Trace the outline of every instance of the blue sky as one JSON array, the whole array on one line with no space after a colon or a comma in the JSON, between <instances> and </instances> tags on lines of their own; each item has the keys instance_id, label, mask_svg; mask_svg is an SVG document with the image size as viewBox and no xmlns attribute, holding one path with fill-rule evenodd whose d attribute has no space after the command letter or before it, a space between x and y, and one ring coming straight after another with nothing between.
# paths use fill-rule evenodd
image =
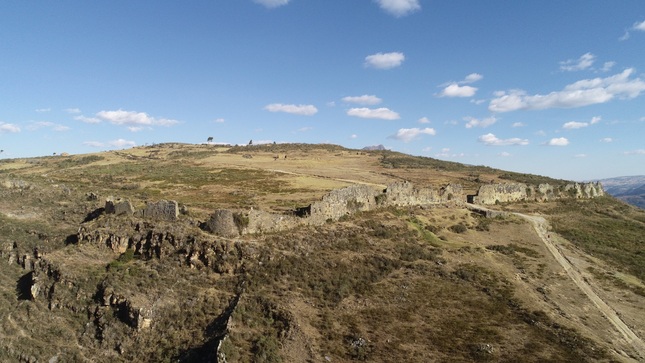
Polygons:
<instances>
[{"instance_id":1,"label":"blue sky","mask_svg":"<svg viewBox=\"0 0 645 363\"><path fill-rule=\"evenodd\" d=\"M0 150L0 159L69 153L85 153L165 142L205 143L209 136L219 143L278 142L333 143L352 148L381 144L393 150L440 159L575 180L645 174L645 4L642 0L622 1L586 0L554 1L308 0L110 1L6 1L0 4Z\"/></svg>"}]
</instances>

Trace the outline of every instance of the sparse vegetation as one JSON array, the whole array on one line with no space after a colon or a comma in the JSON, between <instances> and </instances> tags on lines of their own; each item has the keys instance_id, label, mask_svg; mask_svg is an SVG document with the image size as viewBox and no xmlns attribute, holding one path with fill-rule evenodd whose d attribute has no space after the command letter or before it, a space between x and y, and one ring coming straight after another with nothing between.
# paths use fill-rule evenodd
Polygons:
<instances>
[{"instance_id":1,"label":"sparse vegetation","mask_svg":"<svg viewBox=\"0 0 645 363\"><path fill-rule=\"evenodd\" d=\"M228 147L208 145L160 144L88 156L49 156L27 161L2 160L1 177L25 182L11 188L0 186L0 361L82 361L90 359L99 362L186 362L214 360L219 342L228 362L371 361L379 362L474 361L612 361L614 357L599 332L590 333L588 326L607 327L605 318L591 309L576 311L580 293L552 288L565 282L545 251L535 244L535 234L530 225L514 217L487 219L460 208L431 207L391 207L355 214L318 226L303 226L286 232L228 238L207 234L198 227L212 209L235 207L234 223L239 230L248 226L250 206L289 211L312 202L331 189L346 185L349 173L378 188L394 179L452 180L474 186L502 176L496 169L460 165L386 151L361 152L332 145L277 144ZM528 209L548 214L556 230L588 252L642 278L640 254L645 214L603 198L591 201L576 200L539 204L525 203ZM138 208L146 201L165 198L179 201L186 211L176 223L153 221L137 216L107 216L101 213L105 197L129 197ZM632 299L635 312L642 296L633 283L598 268L588 275L607 282ZM121 235L128 249L117 255L106 235ZM535 299L535 288L539 286L549 300ZM77 237L81 225L92 242ZM36 298L31 297L34 280L40 284ZM633 313L630 322L642 325L642 318ZM349 203L347 209L361 210L361 203ZM272 171L278 161L285 174ZM522 209L522 205L504 205L504 209ZM546 180L527 175L517 179ZM274 155L290 155L276 161ZM315 167L315 174L302 166Z\"/></svg>"}]
</instances>

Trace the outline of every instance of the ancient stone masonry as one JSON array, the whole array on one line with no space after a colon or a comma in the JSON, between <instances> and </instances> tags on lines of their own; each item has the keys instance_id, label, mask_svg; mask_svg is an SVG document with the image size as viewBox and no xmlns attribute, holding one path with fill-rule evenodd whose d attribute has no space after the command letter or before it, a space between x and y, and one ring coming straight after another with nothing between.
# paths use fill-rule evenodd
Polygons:
<instances>
[{"instance_id":1,"label":"ancient stone masonry","mask_svg":"<svg viewBox=\"0 0 645 363\"><path fill-rule=\"evenodd\" d=\"M381 207L394 206L406 206L447 204L462 205L465 199L461 185L451 184L437 189L431 188L417 188L411 183L406 181L391 184L386 189L381 191L365 185L355 185L333 191L323 196L321 200L299 209L292 215L270 213L258 210L242 211L217 210L203 226L204 230L217 235L228 237L233 237L245 234L276 232L291 229L301 225L321 225L328 221L335 221L345 216L364 211L374 210Z\"/></svg>"},{"instance_id":2,"label":"ancient stone masonry","mask_svg":"<svg viewBox=\"0 0 645 363\"><path fill-rule=\"evenodd\" d=\"M583 199L593 198L605 195L601 184L597 182L595 183L574 183L558 186L554 186L546 183L535 186L522 183L487 184L480 187L477 194L468 196L468 201L475 204L492 204L509 202L532 201L545 201L568 198Z\"/></svg>"},{"instance_id":3,"label":"ancient stone masonry","mask_svg":"<svg viewBox=\"0 0 645 363\"><path fill-rule=\"evenodd\" d=\"M125 200L118 198L108 197L105 203L105 214L126 215L130 215L134 214L135 210L133 206L129 200Z\"/></svg>"},{"instance_id":4,"label":"ancient stone masonry","mask_svg":"<svg viewBox=\"0 0 645 363\"><path fill-rule=\"evenodd\" d=\"M438 189L428 188L418 189L411 183L407 181L391 183L385 191L385 199L379 202L383 205L390 206L404 206L425 205L453 203L458 204L463 204L464 196L462 186L458 184L449 184Z\"/></svg>"},{"instance_id":5,"label":"ancient stone masonry","mask_svg":"<svg viewBox=\"0 0 645 363\"><path fill-rule=\"evenodd\" d=\"M157 202L147 202L146 207L143 212L143 216L146 218L150 218L169 221L174 221L178 219L179 213L178 203L175 201L171 201L161 200Z\"/></svg>"}]
</instances>

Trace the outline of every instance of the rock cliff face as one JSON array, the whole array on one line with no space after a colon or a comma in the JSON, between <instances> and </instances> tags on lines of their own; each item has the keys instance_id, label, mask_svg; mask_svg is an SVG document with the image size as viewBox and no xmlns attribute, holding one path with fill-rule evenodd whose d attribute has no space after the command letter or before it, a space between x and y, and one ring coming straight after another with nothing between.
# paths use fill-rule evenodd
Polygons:
<instances>
[{"instance_id":1,"label":"rock cliff face","mask_svg":"<svg viewBox=\"0 0 645 363\"><path fill-rule=\"evenodd\" d=\"M468 196L469 203L490 205L498 203L526 201L546 201L565 198L585 199L599 197L605 194L601 184L599 183L573 183L560 186L555 186L548 184L540 184L536 186L529 185L522 183L504 183L502 184L487 184L480 187L476 195Z\"/></svg>"}]
</instances>

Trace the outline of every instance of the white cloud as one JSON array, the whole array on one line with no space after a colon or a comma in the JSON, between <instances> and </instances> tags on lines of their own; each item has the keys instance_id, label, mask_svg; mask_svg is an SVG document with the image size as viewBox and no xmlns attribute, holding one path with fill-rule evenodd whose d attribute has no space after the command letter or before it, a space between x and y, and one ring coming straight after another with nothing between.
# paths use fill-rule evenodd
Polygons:
<instances>
[{"instance_id":1,"label":"white cloud","mask_svg":"<svg viewBox=\"0 0 645 363\"><path fill-rule=\"evenodd\" d=\"M553 138L546 143L546 145L551 146L566 146L569 144L569 140L563 137L559 137L561 138Z\"/></svg>"},{"instance_id":2,"label":"white cloud","mask_svg":"<svg viewBox=\"0 0 645 363\"><path fill-rule=\"evenodd\" d=\"M478 88L466 85L480 80L484 77L477 73L472 73L467 75L464 80L457 82L451 82L447 84L444 84L445 87L438 96L445 97L470 97L474 96Z\"/></svg>"},{"instance_id":3,"label":"white cloud","mask_svg":"<svg viewBox=\"0 0 645 363\"><path fill-rule=\"evenodd\" d=\"M388 137L388 138L406 142L406 143L411 141L419 136L424 134L429 135L436 135L436 131L432 128L422 128L424 129L416 128L400 128L396 134Z\"/></svg>"},{"instance_id":4,"label":"white cloud","mask_svg":"<svg viewBox=\"0 0 645 363\"><path fill-rule=\"evenodd\" d=\"M426 147L421 150L424 152L430 152L432 149L432 147Z\"/></svg>"},{"instance_id":5,"label":"white cloud","mask_svg":"<svg viewBox=\"0 0 645 363\"><path fill-rule=\"evenodd\" d=\"M358 135L354 134L353 134L349 137L352 139L357 139L358 137Z\"/></svg>"},{"instance_id":6,"label":"white cloud","mask_svg":"<svg viewBox=\"0 0 645 363\"><path fill-rule=\"evenodd\" d=\"M645 155L645 149L639 149L635 150L629 151L624 152L625 155Z\"/></svg>"},{"instance_id":7,"label":"white cloud","mask_svg":"<svg viewBox=\"0 0 645 363\"><path fill-rule=\"evenodd\" d=\"M297 130L299 132L305 132L313 130L313 127L303 127Z\"/></svg>"},{"instance_id":8,"label":"white cloud","mask_svg":"<svg viewBox=\"0 0 645 363\"><path fill-rule=\"evenodd\" d=\"M77 114L81 113L81 110L78 108L68 108L64 110L66 112L72 114Z\"/></svg>"},{"instance_id":9,"label":"white cloud","mask_svg":"<svg viewBox=\"0 0 645 363\"><path fill-rule=\"evenodd\" d=\"M602 68L600 69L602 72L606 72L610 71L613 67L614 65L615 67L616 62L612 61L609 61L604 63Z\"/></svg>"},{"instance_id":10,"label":"white cloud","mask_svg":"<svg viewBox=\"0 0 645 363\"><path fill-rule=\"evenodd\" d=\"M485 118L481 120L471 117L465 117L464 120L468 121L466 125L464 126L467 128L480 127L484 128L494 124L498 121L497 120L494 116L486 118Z\"/></svg>"},{"instance_id":11,"label":"white cloud","mask_svg":"<svg viewBox=\"0 0 645 363\"><path fill-rule=\"evenodd\" d=\"M589 123L585 122L579 122L572 121L570 122L564 123L562 127L565 129L578 129L583 128L589 126Z\"/></svg>"},{"instance_id":12,"label":"white cloud","mask_svg":"<svg viewBox=\"0 0 645 363\"><path fill-rule=\"evenodd\" d=\"M638 22L633 25L632 29L634 30L645 31L645 21L641 21L643 22Z\"/></svg>"},{"instance_id":13,"label":"white cloud","mask_svg":"<svg viewBox=\"0 0 645 363\"><path fill-rule=\"evenodd\" d=\"M85 123L89 123L93 124L100 123L101 121L100 119L96 118L88 117L81 115L77 116L75 116L74 119Z\"/></svg>"},{"instance_id":14,"label":"white cloud","mask_svg":"<svg viewBox=\"0 0 645 363\"><path fill-rule=\"evenodd\" d=\"M299 115L310 116L315 114L319 111L315 106L311 105L301 105L287 104L273 103L275 104L270 104L264 107L265 110L272 112L282 112Z\"/></svg>"},{"instance_id":15,"label":"white cloud","mask_svg":"<svg viewBox=\"0 0 645 363\"><path fill-rule=\"evenodd\" d=\"M456 83L452 83L445 87L438 96L445 97L471 97L475 95L477 88L470 86L466 85L462 86Z\"/></svg>"},{"instance_id":16,"label":"white cloud","mask_svg":"<svg viewBox=\"0 0 645 363\"><path fill-rule=\"evenodd\" d=\"M418 120L418 123L423 124L428 124L432 122L426 117L423 117Z\"/></svg>"},{"instance_id":17,"label":"white cloud","mask_svg":"<svg viewBox=\"0 0 645 363\"><path fill-rule=\"evenodd\" d=\"M537 130L539 131L535 132L535 135L540 136L546 136L546 132L542 130Z\"/></svg>"},{"instance_id":18,"label":"white cloud","mask_svg":"<svg viewBox=\"0 0 645 363\"><path fill-rule=\"evenodd\" d=\"M123 139L116 139L118 140L113 140L108 142L90 141L83 142L83 145L99 148L108 147L124 148L129 147L133 147L137 145L134 141L130 141Z\"/></svg>"},{"instance_id":19,"label":"white cloud","mask_svg":"<svg viewBox=\"0 0 645 363\"><path fill-rule=\"evenodd\" d=\"M419 0L376 0L380 7L387 12L396 17L404 16L421 9L420 5Z\"/></svg>"},{"instance_id":20,"label":"white cloud","mask_svg":"<svg viewBox=\"0 0 645 363\"><path fill-rule=\"evenodd\" d=\"M379 69L389 69L394 68L400 66L405 59L404 54L399 52L392 52L388 53L377 53L366 57L364 65L367 67Z\"/></svg>"},{"instance_id":21,"label":"white cloud","mask_svg":"<svg viewBox=\"0 0 645 363\"><path fill-rule=\"evenodd\" d=\"M382 99L374 95L362 95L360 96L349 96L342 98L342 102L343 101L347 103L354 103L364 105L374 105L378 104L382 102Z\"/></svg>"},{"instance_id":22,"label":"white cloud","mask_svg":"<svg viewBox=\"0 0 645 363\"><path fill-rule=\"evenodd\" d=\"M363 118L378 119L391 120L395 120L400 119L400 115L397 113L387 108L379 108L375 109L365 108L352 108L347 111L347 115L352 116Z\"/></svg>"},{"instance_id":23,"label":"white cloud","mask_svg":"<svg viewBox=\"0 0 645 363\"><path fill-rule=\"evenodd\" d=\"M591 53L587 53L582 55L579 59L575 60L569 60L560 62L560 69L564 71L577 71L586 69L592 66L595 60L595 56Z\"/></svg>"},{"instance_id":24,"label":"white cloud","mask_svg":"<svg viewBox=\"0 0 645 363\"><path fill-rule=\"evenodd\" d=\"M645 89L645 82L639 78L629 79L634 72L632 67L618 74L605 78L585 79L566 86L563 90L554 92L544 95L528 95L525 91L519 90L502 91L494 93L496 97L489 104L489 110L495 112L507 112L517 110L537 110L555 108L573 108L605 103L615 98L632 99L640 95Z\"/></svg>"},{"instance_id":25,"label":"white cloud","mask_svg":"<svg viewBox=\"0 0 645 363\"><path fill-rule=\"evenodd\" d=\"M0 133L5 133L9 132L14 133L20 132L20 128L17 126L13 124L7 123L0 121Z\"/></svg>"},{"instance_id":26,"label":"white cloud","mask_svg":"<svg viewBox=\"0 0 645 363\"><path fill-rule=\"evenodd\" d=\"M573 156L576 158L583 158L587 157L587 155L583 153L581 154L577 154Z\"/></svg>"},{"instance_id":27,"label":"white cloud","mask_svg":"<svg viewBox=\"0 0 645 363\"><path fill-rule=\"evenodd\" d=\"M499 146L522 145L528 145L529 143L528 139L513 138L505 139L501 139L497 138L494 134L490 133L478 137L478 140L483 143L490 146Z\"/></svg>"},{"instance_id":28,"label":"white cloud","mask_svg":"<svg viewBox=\"0 0 645 363\"><path fill-rule=\"evenodd\" d=\"M610 143L614 141L613 138L609 137L605 137L605 138L600 139L600 142L606 143Z\"/></svg>"},{"instance_id":29,"label":"white cloud","mask_svg":"<svg viewBox=\"0 0 645 363\"><path fill-rule=\"evenodd\" d=\"M179 123L179 121L165 118L158 119L150 116L144 112L128 111L119 109L114 111L101 111L96 114L96 117L100 120L109 122L116 125L153 126L170 126Z\"/></svg>"},{"instance_id":30,"label":"white cloud","mask_svg":"<svg viewBox=\"0 0 645 363\"><path fill-rule=\"evenodd\" d=\"M588 126L596 124L600 122L602 118L599 116L592 117L592 118L590 122L579 122L573 121L563 124L563 128L566 129L578 129L588 127Z\"/></svg>"},{"instance_id":31,"label":"white cloud","mask_svg":"<svg viewBox=\"0 0 645 363\"><path fill-rule=\"evenodd\" d=\"M502 152L498 154L499 156L504 157L508 157L513 156L510 153L506 152Z\"/></svg>"},{"instance_id":32,"label":"white cloud","mask_svg":"<svg viewBox=\"0 0 645 363\"><path fill-rule=\"evenodd\" d=\"M49 128L54 131L60 132L69 130L70 128L68 126L57 124L52 122L44 121L39 121L37 122L32 122L29 126L28 124L27 129L31 131L35 131L42 128Z\"/></svg>"},{"instance_id":33,"label":"white cloud","mask_svg":"<svg viewBox=\"0 0 645 363\"><path fill-rule=\"evenodd\" d=\"M256 3L264 6L268 8L274 8L288 4L291 0L252 0Z\"/></svg>"},{"instance_id":34,"label":"white cloud","mask_svg":"<svg viewBox=\"0 0 645 363\"><path fill-rule=\"evenodd\" d=\"M141 131L145 129L145 127L141 126L131 126L126 128L132 132L137 132Z\"/></svg>"},{"instance_id":35,"label":"white cloud","mask_svg":"<svg viewBox=\"0 0 645 363\"><path fill-rule=\"evenodd\" d=\"M464 81L461 82L463 83L472 83L480 80L484 77L483 76L477 73L472 73L465 77Z\"/></svg>"},{"instance_id":36,"label":"white cloud","mask_svg":"<svg viewBox=\"0 0 645 363\"><path fill-rule=\"evenodd\" d=\"M36 109L35 111L39 113L50 112L51 110L51 108L42 108L40 109Z\"/></svg>"},{"instance_id":37,"label":"white cloud","mask_svg":"<svg viewBox=\"0 0 645 363\"><path fill-rule=\"evenodd\" d=\"M523 127L527 125L521 122L516 122L512 124L511 127L515 128L519 127Z\"/></svg>"},{"instance_id":38,"label":"white cloud","mask_svg":"<svg viewBox=\"0 0 645 363\"><path fill-rule=\"evenodd\" d=\"M215 123L224 123L225 121L225 119L223 118L218 118L212 121Z\"/></svg>"}]
</instances>

